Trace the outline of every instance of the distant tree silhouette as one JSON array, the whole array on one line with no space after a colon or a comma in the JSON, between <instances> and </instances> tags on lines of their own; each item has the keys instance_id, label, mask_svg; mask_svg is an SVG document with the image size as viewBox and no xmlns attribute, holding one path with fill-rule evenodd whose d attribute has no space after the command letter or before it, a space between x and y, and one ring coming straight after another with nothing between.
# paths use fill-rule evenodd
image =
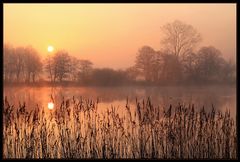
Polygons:
<instances>
[{"instance_id":1,"label":"distant tree silhouette","mask_svg":"<svg viewBox=\"0 0 240 162\"><path fill-rule=\"evenodd\" d=\"M92 73L91 82L93 85L106 86L111 86L120 85L124 84L127 79L127 77L124 71L119 70L117 71L113 69L107 68L104 68L100 69L94 69Z\"/></svg>"},{"instance_id":2,"label":"distant tree silhouette","mask_svg":"<svg viewBox=\"0 0 240 162\"><path fill-rule=\"evenodd\" d=\"M3 64L4 71L3 76L4 74L4 81L8 82L12 82L13 80L14 74L16 70L15 64L16 66L16 55L15 50L12 46L8 44L4 44L3 59L4 59L3 62L4 66Z\"/></svg>"},{"instance_id":3,"label":"distant tree silhouette","mask_svg":"<svg viewBox=\"0 0 240 162\"><path fill-rule=\"evenodd\" d=\"M203 47L198 51L197 56L197 63L196 65L197 73L200 79L204 81L216 81L220 79L226 62L222 57L222 53L217 49L214 47L211 46L207 47Z\"/></svg>"},{"instance_id":4,"label":"distant tree silhouette","mask_svg":"<svg viewBox=\"0 0 240 162\"><path fill-rule=\"evenodd\" d=\"M152 75L154 63L156 60L156 52L152 47L148 46L142 46L144 47L140 48L137 54L136 59L135 66L139 71L140 74L142 74L147 82L153 81L153 79Z\"/></svg>"},{"instance_id":5,"label":"distant tree silhouette","mask_svg":"<svg viewBox=\"0 0 240 162\"><path fill-rule=\"evenodd\" d=\"M176 55L168 54L162 54L163 62L161 74L161 79L159 80L163 83L177 83L182 80L182 65Z\"/></svg>"},{"instance_id":6,"label":"distant tree silhouette","mask_svg":"<svg viewBox=\"0 0 240 162\"><path fill-rule=\"evenodd\" d=\"M39 81L43 67L47 73L49 81L56 83L66 81L79 84L80 85L87 85L112 86L128 84L142 84L147 85L152 84L159 85L185 83L201 84L216 83L236 83L236 65L233 61L224 59L222 55L221 51L212 46L201 47L197 52L194 48L202 40L200 35L192 26L176 20L172 23L168 23L162 27L165 37L163 40L163 49L160 51L156 50L151 47L146 45L141 47L136 54L135 64L124 70L115 70L111 68L93 68L93 63L89 60L79 59L70 55L67 51L60 50L46 57L43 63L38 53L32 46L24 47L18 47L16 48L8 44L4 44L4 49L3 54L4 58L3 67L3 78L5 83L12 82L22 82L29 83Z\"/></svg>"},{"instance_id":7,"label":"distant tree silhouette","mask_svg":"<svg viewBox=\"0 0 240 162\"><path fill-rule=\"evenodd\" d=\"M175 20L175 21L171 23L167 23L167 24L161 27L162 31L165 36L162 40L163 46L164 44L164 48L169 54L173 54L178 57L183 57L188 53L192 52L193 48L201 41L201 37L199 33L190 25L186 24L185 23L178 20Z\"/></svg>"},{"instance_id":8,"label":"distant tree silhouette","mask_svg":"<svg viewBox=\"0 0 240 162\"><path fill-rule=\"evenodd\" d=\"M49 75L49 76L54 83L57 81L62 82L64 78L65 79L68 79L70 77L71 63L71 58L67 51L61 50L59 50L51 56L48 56L46 60L47 65L46 63L45 69Z\"/></svg>"},{"instance_id":9,"label":"distant tree silhouette","mask_svg":"<svg viewBox=\"0 0 240 162\"><path fill-rule=\"evenodd\" d=\"M220 79L224 82L227 83L235 83L236 81L236 64L234 64L234 63L230 58L227 62L226 60L222 67L221 72L223 73L221 73L222 75Z\"/></svg>"},{"instance_id":10,"label":"distant tree silhouette","mask_svg":"<svg viewBox=\"0 0 240 162\"><path fill-rule=\"evenodd\" d=\"M50 80L52 83L54 79L52 78L54 77L53 74L53 69L54 71L53 66L53 57L49 55L48 55L44 61L44 66L45 70L47 73L47 77L51 79Z\"/></svg>"},{"instance_id":11,"label":"distant tree silhouette","mask_svg":"<svg viewBox=\"0 0 240 162\"><path fill-rule=\"evenodd\" d=\"M26 77L26 82L35 82L36 77L40 74L41 71L42 73L42 63L40 59L39 55L35 49L30 46L26 48L25 49L24 59L25 61Z\"/></svg>"},{"instance_id":12,"label":"distant tree silhouette","mask_svg":"<svg viewBox=\"0 0 240 162\"><path fill-rule=\"evenodd\" d=\"M89 82L89 80L91 76L90 76L92 72L93 68L92 65L93 67L93 63L91 61L87 60L79 60L79 65L80 63L78 75L79 79L79 81L83 83L83 84L87 84L85 83Z\"/></svg>"},{"instance_id":13,"label":"distant tree silhouette","mask_svg":"<svg viewBox=\"0 0 240 162\"><path fill-rule=\"evenodd\" d=\"M139 73L136 67L134 66L132 66L128 68L125 70L125 72L127 76L128 80L136 81L137 77L139 74Z\"/></svg>"},{"instance_id":14,"label":"distant tree silhouette","mask_svg":"<svg viewBox=\"0 0 240 162\"><path fill-rule=\"evenodd\" d=\"M72 81L77 82L78 80L78 75L80 67L80 60L75 57L71 56L70 72L70 78L68 78Z\"/></svg>"},{"instance_id":15,"label":"distant tree silhouette","mask_svg":"<svg viewBox=\"0 0 240 162\"><path fill-rule=\"evenodd\" d=\"M26 48L22 47L17 47L15 50L15 63L13 68L15 73L16 78L15 76L17 82L24 81L24 80L29 82L30 80L31 79L26 77L29 77L27 76L28 66L27 66L28 64L26 56L28 54L28 50L27 52ZM26 79L30 79L28 80Z\"/></svg>"},{"instance_id":16,"label":"distant tree silhouette","mask_svg":"<svg viewBox=\"0 0 240 162\"><path fill-rule=\"evenodd\" d=\"M182 61L183 75L183 76L185 79L185 81L194 82L196 82L198 80L197 65L198 57L197 59L197 54L193 52L191 52L187 54L186 55Z\"/></svg>"},{"instance_id":17,"label":"distant tree silhouette","mask_svg":"<svg viewBox=\"0 0 240 162\"><path fill-rule=\"evenodd\" d=\"M64 81L62 80L69 77L70 69L71 59L68 53L68 52L61 50L59 51L57 51L53 58L54 76L54 82L56 79L60 82Z\"/></svg>"},{"instance_id":18,"label":"distant tree silhouette","mask_svg":"<svg viewBox=\"0 0 240 162\"><path fill-rule=\"evenodd\" d=\"M42 69L42 65L40 57L36 50L30 46L28 47L20 47L14 48L8 45L4 45L4 80L7 82L34 82L36 81L36 77L40 75Z\"/></svg>"}]
</instances>

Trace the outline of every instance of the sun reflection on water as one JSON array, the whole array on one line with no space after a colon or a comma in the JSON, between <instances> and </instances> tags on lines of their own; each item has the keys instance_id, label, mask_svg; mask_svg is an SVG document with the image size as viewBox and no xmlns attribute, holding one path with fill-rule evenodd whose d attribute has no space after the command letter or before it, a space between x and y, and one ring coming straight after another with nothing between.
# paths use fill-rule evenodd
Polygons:
<instances>
[{"instance_id":1,"label":"sun reflection on water","mask_svg":"<svg viewBox=\"0 0 240 162\"><path fill-rule=\"evenodd\" d=\"M48 109L52 110L54 107L54 103L53 102L49 102L48 105Z\"/></svg>"}]
</instances>

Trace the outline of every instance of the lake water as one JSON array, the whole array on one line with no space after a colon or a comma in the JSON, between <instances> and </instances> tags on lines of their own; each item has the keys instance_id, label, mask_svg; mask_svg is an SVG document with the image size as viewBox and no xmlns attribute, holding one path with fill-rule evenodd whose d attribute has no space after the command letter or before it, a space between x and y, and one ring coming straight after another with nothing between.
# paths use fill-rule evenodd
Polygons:
<instances>
[{"instance_id":1,"label":"lake water","mask_svg":"<svg viewBox=\"0 0 240 162\"><path fill-rule=\"evenodd\" d=\"M235 116L236 112L236 87L232 86L198 86L200 87L192 86L183 87L179 86L157 87L136 87L124 86L122 87L54 87L56 88L48 87L4 87L4 97L6 96L8 100L11 104L18 105L19 102L25 102L28 109L35 108L37 103L41 107L47 107L47 104L50 100L51 93L57 101L60 101L62 97L69 99L73 97L78 98L91 99L95 100L99 99L100 102L98 108L103 109L110 108L111 106L118 107L118 109L125 108L127 97L131 106L135 106L136 98L140 101L149 97L154 105L165 108L172 104L173 106L179 103L187 105L194 104L196 108L200 108L204 106L206 110L212 109L212 105L217 109L223 111L227 108L231 110L231 115Z\"/></svg>"}]
</instances>

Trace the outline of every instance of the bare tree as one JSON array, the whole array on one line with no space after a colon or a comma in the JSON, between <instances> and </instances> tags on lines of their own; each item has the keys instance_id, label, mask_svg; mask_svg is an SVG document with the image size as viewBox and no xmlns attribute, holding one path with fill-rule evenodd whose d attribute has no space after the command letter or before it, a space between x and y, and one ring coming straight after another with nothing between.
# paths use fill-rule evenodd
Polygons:
<instances>
[{"instance_id":1,"label":"bare tree","mask_svg":"<svg viewBox=\"0 0 240 162\"><path fill-rule=\"evenodd\" d=\"M186 54L183 60L182 59L183 70L183 74L186 81L196 81L198 77L197 68L196 70L197 65L197 61L198 57L196 53L192 52L191 52L187 54Z\"/></svg>"},{"instance_id":2,"label":"bare tree","mask_svg":"<svg viewBox=\"0 0 240 162\"><path fill-rule=\"evenodd\" d=\"M222 72L221 71L221 67L225 64L225 60L221 57L222 55L222 53L217 49L214 47L211 46L207 47L203 47L198 51L197 58L197 71L198 75L202 80L207 81L215 81L219 79Z\"/></svg>"},{"instance_id":3,"label":"bare tree","mask_svg":"<svg viewBox=\"0 0 240 162\"><path fill-rule=\"evenodd\" d=\"M229 59L227 62L226 60L222 67L221 72L222 70L222 74L221 79L225 82L232 83L236 83L236 64L234 64L233 60Z\"/></svg>"},{"instance_id":4,"label":"bare tree","mask_svg":"<svg viewBox=\"0 0 240 162\"><path fill-rule=\"evenodd\" d=\"M81 65L81 63L80 65L81 61L75 57L71 56L70 72L70 79L73 81L77 81L78 77L79 70Z\"/></svg>"},{"instance_id":5,"label":"bare tree","mask_svg":"<svg viewBox=\"0 0 240 162\"><path fill-rule=\"evenodd\" d=\"M53 81L55 82L57 80L60 82L62 82L64 78L67 78L70 72L70 68L69 68L71 63L71 59L69 55L66 51L60 50L61 51L57 51L53 57Z\"/></svg>"},{"instance_id":6,"label":"bare tree","mask_svg":"<svg viewBox=\"0 0 240 162\"><path fill-rule=\"evenodd\" d=\"M136 81L137 77L139 74L139 73L136 67L134 66L132 66L128 68L125 70L125 72L127 76L128 80L132 80Z\"/></svg>"},{"instance_id":7,"label":"bare tree","mask_svg":"<svg viewBox=\"0 0 240 162\"><path fill-rule=\"evenodd\" d=\"M47 73L48 78L50 78L50 81L53 82L53 57L52 57L49 55L48 55L45 60L44 62L45 64L45 70Z\"/></svg>"},{"instance_id":8,"label":"bare tree","mask_svg":"<svg viewBox=\"0 0 240 162\"><path fill-rule=\"evenodd\" d=\"M15 77L16 81L19 82L23 80L24 80L25 70L25 55L26 51L24 47L17 47L15 50L15 61L16 61L14 65Z\"/></svg>"},{"instance_id":9,"label":"bare tree","mask_svg":"<svg viewBox=\"0 0 240 162\"><path fill-rule=\"evenodd\" d=\"M25 55L24 60L25 64L26 78L26 82L35 82L36 78L40 73L42 70L42 63L40 57L38 53L35 49L30 46L26 48L25 49Z\"/></svg>"},{"instance_id":10,"label":"bare tree","mask_svg":"<svg viewBox=\"0 0 240 162\"><path fill-rule=\"evenodd\" d=\"M168 53L173 54L178 57L182 56L183 58L187 53L192 52L193 48L201 41L201 37L199 33L190 25L184 23L178 20L175 20L174 22L166 24L161 28L165 36L162 42L165 46L165 49Z\"/></svg>"},{"instance_id":11,"label":"bare tree","mask_svg":"<svg viewBox=\"0 0 240 162\"><path fill-rule=\"evenodd\" d=\"M79 76L79 81L84 82L82 83L86 83L90 78L91 73L93 69L93 63L91 61L87 60L80 60L79 64L80 62L80 64L78 76Z\"/></svg>"},{"instance_id":12,"label":"bare tree","mask_svg":"<svg viewBox=\"0 0 240 162\"><path fill-rule=\"evenodd\" d=\"M177 57L177 56L170 54L162 54L163 62L161 74L161 81L164 83L175 83L179 82L182 78L182 66Z\"/></svg>"},{"instance_id":13,"label":"bare tree","mask_svg":"<svg viewBox=\"0 0 240 162\"><path fill-rule=\"evenodd\" d=\"M4 62L4 81L8 82L12 82L13 80L13 79L15 68L16 57L15 50L12 46L8 44L4 44L4 51L3 55L4 59L3 64Z\"/></svg>"},{"instance_id":14,"label":"bare tree","mask_svg":"<svg viewBox=\"0 0 240 162\"><path fill-rule=\"evenodd\" d=\"M156 59L156 53L154 49L148 46L143 46L138 52L136 58L135 66L139 71L145 78L146 81L150 81L154 80L152 78L152 70L154 62Z\"/></svg>"},{"instance_id":15,"label":"bare tree","mask_svg":"<svg viewBox=\"0 0 240 162\"><path fill-rule=\"evenodd\" d=\"M36 50L31 47L20 47L14 48L10 46L6 45L5 47L4 45L4 77L5 81L14 81L19 82L23 81L30 82L32 78L33 83L34 82L35 82L36 75L37 77L41 71L42 67L42 64L39 56Z\"/></svg>"},{"instance_id":16,"label":"bare tree","mask_svg":"<svg viewBox=\"0 0 240 162\"><path fill-rule=\"evenodd\" d=\"M45 69L48 74L48 76L51 80L52 82L56 82L57 80L60 82L64 81L62 80L64 79L68 79L72 81L77 81L77 79L81 79L81 80L85 79L89 76L92 69L92 62L88 60L81 60L69 55L66 51L60 50L62 51L57 51L54 55L50 56L48 56L45 60Z\"/></svg>"},{"instance_id":17,"label":"bare tree","mask_svg":"<svg viewBox=\"0 0 240 162\"><path fill-rule=\"evenodd\" d=\"M164 57L164 53L160 51L156 51L155 56L155 60L153 62L151 70L152 72L151 71L152 77L154 82L157 83L162 79L162 75L164 68L164 61L165 61Z\"/></svg>"}]
</instances>

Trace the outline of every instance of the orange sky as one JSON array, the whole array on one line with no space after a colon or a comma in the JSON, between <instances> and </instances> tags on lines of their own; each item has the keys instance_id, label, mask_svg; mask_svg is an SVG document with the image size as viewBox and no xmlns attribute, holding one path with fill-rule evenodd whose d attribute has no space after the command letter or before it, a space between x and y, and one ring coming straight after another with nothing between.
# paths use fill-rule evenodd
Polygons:
<instances>
[{"instance_id":1,"label":"orange sky","mask_svg":"<svg viewBox=\"0 0 240 162\"><path fill-rule=\"evenodd\" d=\"M101 67L124 68L133 65L138 49L144 45L148 45L157 50L161 48L160 41L162 37L160 27L165 24L173 21L177 19L192 25L201 33L203 40L200 46L207 45L212 45L221 50L225 57L235 59L236 57L236 4L142 4L50 4L8 4L4 3L4 43L8 43L14 46L22 46L31 45L38 50L42 56L47 56L47 45L53 45L55 49L66 49L70 54L83 59L88 59L92 61L96 67Z\"/></svg>"}]
</instances>

